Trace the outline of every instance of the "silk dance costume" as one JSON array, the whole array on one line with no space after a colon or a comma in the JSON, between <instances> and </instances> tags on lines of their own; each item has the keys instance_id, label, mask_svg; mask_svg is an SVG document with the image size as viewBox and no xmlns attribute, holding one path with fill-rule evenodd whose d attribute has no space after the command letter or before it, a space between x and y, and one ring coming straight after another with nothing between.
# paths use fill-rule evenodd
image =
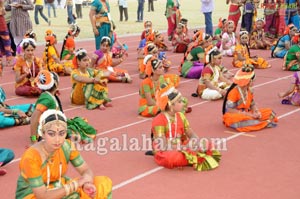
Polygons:
<instances>
[{"instance_id":1,"label":"silk dance costume","mask_svg":"<svg viewBox=\"0 0 300 199\"><path fill-rule=\"evenodd\" d=\"M264 8L264 16L265 20L264 31L266 33L266 37L274 38L277 36L276 23L277 17L277 13L278 11L276 9L277 5L275 1L276 0L264 0L264 2L262 5Z\"/></svg>"},{"instance_id":2,"label":"silk dance costume","mask_svg":"<svg viewBox=\"0 0 300 199\"><path fill-rule=\"evenodd\" d=\"M245 44L240 42L240 43L236 45L234 52L234 55L232 64L234 67L241 68L243 65L248 64L252 65L256 68L261 69L270 68L271 66L265 59L261 57L257 57L253 58L250 56L250 52L249 47L247 43ZM249 41L249 36L247 31L241 31L240 33L240 37L244 36L243 35L247 36L247 37ZM239 57L240 55L241 57L246 60L240 60Z\"/></svg>"},{"instance_id":3,"label":"silk dance costume","mask_svg":"<svg viewBox=\"0 0 300 199\"><path fill-rule=\"evenodd\" d=\"M294 42L297 44L292 45L290 49L288 51L284 59L284 61L283 70L292 71L300 71L300 39L299 35L297 38L295 35L294 40Z\"/></svg>"},{"instance_id":4,"label":"silk dance costume","mask_svg":"<svg viewBox=\"0 0 300 199\"><path fill-rule=\"evenodd\" d=\"M45 64L45 67L50 71L54 72L58 74L66 75L70 75L73 66L72 61L67 61L61 62L59 58L59 54L56 48L55 44L57 43L56 36L51 30L47 30L46 33L45 39L46 43L45 49L43 55L43 60Z\"/></svg>"},{"instance_id":5,"label":"silk dance costume","mask_svg":"<svg viewBox=\"0 0 300 199\"><path fill-rule=\"evenodd\" d=\"M34 107L34 105L32 104L25 104L13 105L9 105L5 104L6 96L6 95L3 89L0 86L0 129L19 125L24 125L29 124L30 120ZM21 116L17 113L21 110L24 114L25 112L26 117L19 117Z\"/></svg>"},{"instance_id":6,"label":"silk dance costume","mask_svg":"<svg viewBox=\"0 0 300 199\"><path fill-rule=\"evenodd\" d=\"M241 4L235 3L231 3L229 7L229 13L228 20L229 20L233 21L235 26L234 29L234 33L238 24L238 22L241 16L241 13L240 8Z\"/></svg>"},{"instance_id":7,"label":"silk dance costume","mask_svg":"<svg viewBox=\"0 0 300 199\"><path fill-rule=\"evenodd\" d=\"M181 62L181 66L179 67L179 71L183 77L187 78L198 79L199 79L202 70L206 61L205 59L206 55L205 48L209 46L211 44L212 40L212 36L204 33L201 30L199 34L197 37L196 41L195 41L189 45L189 47L185 53L185 54L182 61Z\"/></svg>"},{"instance_id":8,"label":"silk dance costume","mask_svg":"<svg viewBox=\"0 0 300 199\"><path fill-rule=\"evenodd\" d=\"M32 57L25 57L25 53L24 56L19 56L14 67L14 71L20 75L20 76L24 76L26 73L29 74L18 82L15 83L15 92L17 95L24 96L36 96L40 95L41 91L37 86L35 82L35 79L39 71L43 69L43 63L41 59L33 55ZM25 47L31 46L35 49L36 45L34 40L30 38L26 38L28 39L23 39L21 45L24 51L24 46L27 46Z\"/></svg>"},{"instance_id":9,"label":"silk dance costume","mask_svg":"<svg viewBox=\"0 0 300 199\"><path fill-rule=\"evenodd\" d=\"M179 111L170 111L176 106L182 103L182 96L173 86L162 86L160 90L157 94L157 104L160 108L163 111L153 119L152 123L153 145L154 161L160 166L172 169L178 167L191 166L198 171L204 171L214 169L218 167L221 156L220 152L213 149L211 144L207 143L206 147L202 148L201 147L195 148L190 147L189 142L191 138L197 139L197 135L192 132L187 119L183 113ZM166 147L159 141L165 140ZM178 146L182 147L179 150Z\"/></svg>"},{"instance_id":10,"label":"silk dance costume","mask_svg":"<svg viewBox=\"0 0 300 199\"><path fill-rule=\"evenodd\" d=\"M295 72L292 77L290 82L291 86L289 90L287 92L283 93L280 97L284 97L284 99L280 102L283 104L290 104L296 106L300 106L300 72Z\"/></svg>"},{"instance_id":11,"label":"silk dance costume","mask_svg":"<svg viewBox=\"0 0 300 199\"><path fill-rule=\"evenodd\" d=\"M247 132L260 130L264 128L268 128L275 127L278 120L275 114L272 109L268 108L262 108L258 109L255 104L253 96L253 90L251 87L252 81L255 77L254 68L253 66L246 65L237 72L233 79L233 83L228 90L223 103L223 122L226 127L229 127L241 132Z\"/></svg>"},{"instance_id":12,"label":"silk dance costume","mask_svg":"<svg viewBox=\"0 0 300 199\"><path fill-rule=\"evenodd\" d=\"M140 98L139 101L139 107L138 111L139 115L146 117L152 117L157 115L160 111L159 107L155 104L149 105L149 100L146 96L147 94L150 95L152 101L156 102L156 98L155 94L159 89L161 84L165 83L165 81L164 77L159 73L162 73L161 68L162 62L155 58L149 60L146 66L146 77L141 83L139 91Z\"/></svg>"},{"instance_id":13,"label":"silk dance costume","mask_svg":"<svg viewBox=\"0 0 300 199\"><path fill-rule=\"evenodd\" d=\"M80 167L84 162L84 161L72 142L67 139L62 146L57 150L52 153L47 159L43 160L41 153L36 149L34 147L30 147L23 155L20 162L20 166L21 174L18 179L17 185L16 196L17 199L24 199L35 198L32 188L40 187L45 185L48 190L62 187L67 184L72 182L73 180L65 175L68 170L68 165L69 161L74 167ZM102 176L94 176L94 183L97 189L97 193L95 199L112 199L111 191L112 185L111 181L108 177ZM65 199L77 198L78 199L89 199L90 197L84 192L83 192L82 188L78 188L77 190L64 198Z\"/></svg>"},{"instance_id":14,"label":"silk dance costume","mask_svg":"<svg viewBox=\"0 0 300 199\"><path fill-rule=\"evenodd\" d=\"M71 76L72 85L71 100L72 104L81 105L85 104L87 109L94 109L102 105L111 101L108 97L108 88L106 84L107 82L107 77L105 77L102 70L98 70L91 68L85 68L85 72L83 72L78 64L77 57L80 56L83 58L88 55L85 49L81 49L76 52L76 55L73 60L75 70L72 71ZM76 77L83 77L89 80L89 83L76 80ZM103 83L96 82L95 78L99 79Z\"/></svg>"},{"instance_id":15,"label":"silk dance costume","mask_svg":"<svg viewBox=\"0 0 300 199\"><path fill-rule=\"evenodd\" d=\"M103 36L109 36L112 29L111 25L110 12L110 6L108 1L104 0L94 0L91 5L91 11L92 9L95 13L95 15L93 17L92 22L98 31L99 35L95 35L95 40L96 50L100 49L100 44Z\"/></svg>"}]
</instances>

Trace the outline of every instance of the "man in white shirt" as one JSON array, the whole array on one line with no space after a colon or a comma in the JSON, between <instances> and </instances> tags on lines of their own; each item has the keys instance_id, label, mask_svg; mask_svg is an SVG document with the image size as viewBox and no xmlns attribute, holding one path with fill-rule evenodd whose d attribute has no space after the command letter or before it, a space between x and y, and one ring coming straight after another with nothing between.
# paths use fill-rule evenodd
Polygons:
<instances>
[{"instance_id":1,"label":"man in white shirt","mask_svg":"<svg viewBox=\"0 0 300 199\"><path fill-rule=\"evenodd\" d=\"M213 35L213 31L212 16L212 12L214 9L214 0L201 0L202 4L201 10L205 17L205 32L208 34Z\"/></svg>"},{"instance_id":2,"label":"man in white shirt","mask_svg":"<svg viewBox=\"0 0 300 199\"><path fill-rule=\"evenodd\" d=\"M121 21L123 21L123 14L124 12L125 20L126 22L128 19L128 7L127 0L119 0L118 2L119 6L120 20Z\"/></svg>"}]
</instances>

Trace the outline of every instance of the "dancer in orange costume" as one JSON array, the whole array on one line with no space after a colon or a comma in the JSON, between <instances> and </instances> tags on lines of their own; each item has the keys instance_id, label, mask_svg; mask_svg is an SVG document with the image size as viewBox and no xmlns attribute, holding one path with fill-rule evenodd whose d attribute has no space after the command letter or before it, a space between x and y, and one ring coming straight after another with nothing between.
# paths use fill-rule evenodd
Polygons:
<instances>
[{"instance_id":1,"label":"dancer in orange costume","mask_svg":"<svg viewBox=\"0 0 300 199\"><path fill-rule=\"evenodd\" d=\"M268 108L258 108L253 97L253 91L252 86L255 76L254 67L250 65L244 65L235 75L233 79L233 83L228 90L224 99L223 106L223 122L226 127L229 127L241 132L247 132L260 130L264 128L269 128L277 126L278 119L272 109Z\"/></svg>"}]
</instances>

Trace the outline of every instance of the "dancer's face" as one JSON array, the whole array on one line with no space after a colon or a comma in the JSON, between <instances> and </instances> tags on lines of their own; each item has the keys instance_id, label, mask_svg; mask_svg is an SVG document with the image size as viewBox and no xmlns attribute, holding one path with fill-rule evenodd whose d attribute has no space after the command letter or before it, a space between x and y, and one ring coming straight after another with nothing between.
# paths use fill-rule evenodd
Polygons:
<instances>
[{"instance_id":1,"label":"dancer's face","mask_svg":"<svg viewBox=\"0 0 300 199\"><path fill-rule=\"evenodd\" d=\"M104 42L100 44L102 45L100 47L101 51L105 53L109 51L110 50L110 46L108 42Z\"/></svg>"},{"instance_id":2,"label":"dancer's face","mask_svg":"<svg viewBox=\"0 0 300 199\"><path fill-rule=\"evenodd\" d=\"M249 36L246 34L245 34L241 36L240 39L242 44L247 44L249 40Z\"/></svg>"},{"instance_id":3,"label":"dancer's face","mask_svg":"<svg viewBox=\"0 0 300 199\"><path fill-rule=\"evenodd\" d=\"M24 50L24 56L27 58L32 58L34 55L35 48L31 45L30 45L25 49Z\"/></svg>"},{"instance_id":4,"label":"dancer's face","mask_svg":"<svg viewBox=\"0 0 300 199\"><path fill-rule=\"evenodd\" d=\"M257 20L256 25L257 30L261 30L263 26L263 22L262 21L258 21Z\"/></svg>"},{"instance_id":5,"label":"dancer's face","mask_svg":"<svg viewBox=\"0 0 300 199\"><path fill-rule=\"evenodd\" d=\"M234 25L235 24L231 23L229 24L227 29L228 33L232 33L234 30Z\"/></svg>"},{"instance_id":6,"label":"dancer's face","mask_svg":"<svg viewBox=\"0 0 300 199\"><path fill-rule=\"evenodd\" d=\"M214 55L212 63L215 65L221 65L222 61L222 55L220 54L215 56Z\"/></svg>"},{"instance_id":7,"label":"dancer's face","mask_svg":"<svg viewBox=\"0 0 300 199\"><path fill-rule=\"evenodd\" d=\"M45 141L45 147L50 151L54 151L60 148L63 144L65 140L66 134L67 132L66 125L64 125L62 121L56 122L58 121L54 121L48 124L47 123L47 128L45 128L43 138Z\"/></svg>"},{"instance_id":8,"label":"dancer's face","mask_svg":"<svg viewBox=\"0 0 300 199\"><path fill-rule=\"evenodd\" d=\"M77 60L78 62L79 67L83 69L87 68L87 66L88 68L90 64L90 60L88 56L85 56L85 57L80 60L81 61Z\"/></svg>"}]
</instances>

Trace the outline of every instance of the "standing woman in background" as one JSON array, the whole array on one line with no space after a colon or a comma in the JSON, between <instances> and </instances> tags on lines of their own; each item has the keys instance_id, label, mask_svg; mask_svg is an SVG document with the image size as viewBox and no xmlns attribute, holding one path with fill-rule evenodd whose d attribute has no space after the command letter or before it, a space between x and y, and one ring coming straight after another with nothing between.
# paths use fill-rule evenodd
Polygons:
<instances>
[{"instance_id":1,"label":"standing woman in background","mask_svg":"<svg viewBox=\"0 0 300 199\"><path fill-rule=\"evenodd\" d=\"M167 29L168 40L171 41L175 30L176 28L176 13L177 7L173 0L167 0L166 7L165 15L167 19L168 23L168 31Z\"/></svg>"},{"instance_id":2,"label":"standing woman in background","mask_svg":"<svg viewBox=\"0 0 300 199\"><path fill-rule=\"evenodd\" d=\"M100 44L103 36L109 36L109 35L111 31L111 24L110 7L109 2L105 0L94 0L91 5L91 6L89 14L90 21L92 25L94 36L95 34L95 40L96 50L100 50Z\"/></svg>"},{"instance_id":3,"label":"standing woman in background","mask_svg":"<svg viewBox=\"0 0 300 199\"><path fill-rule=\"evenodd\" d=\"M7 26L10 38L12 53L13 56L16 56L16 45L14 41L14 39L11 33L10 28L11 15L11 11L6 11L4 16L5 18L5 19ZM5 1L5 7L9 4L7 3L9 2Z\"/></svg>"},{"instance_id":4,"label":"standing woman in background","mask_svg":"<svg viewBox=\"0 0 300 199\"><path fill-rule=\"evenodd\" d=\"M11 63L13 59L11 51L11 46L9 34L7 26L5 20L5 14L4 1L0 1L0 49L1 55L0 60L0 64L2 64L2 55L5 55L6 57L7 64L10 66L13 66L13 63Z\"/></svg>"},{"instance_id":5,"label":"standing woman in background","mask_svg":"<svg viewBox=\"0 0 300 199\"><path fill-rule=\"evenodd\" d=\"M32 29L32 24L28 10L34 10L34 6L31 0L8 0L8 3L5 9L8 11L11 11L11 15L10 30L14 39L15 43L16 44L20 43L27 30Z\"/></svg>"}]
</instances>

